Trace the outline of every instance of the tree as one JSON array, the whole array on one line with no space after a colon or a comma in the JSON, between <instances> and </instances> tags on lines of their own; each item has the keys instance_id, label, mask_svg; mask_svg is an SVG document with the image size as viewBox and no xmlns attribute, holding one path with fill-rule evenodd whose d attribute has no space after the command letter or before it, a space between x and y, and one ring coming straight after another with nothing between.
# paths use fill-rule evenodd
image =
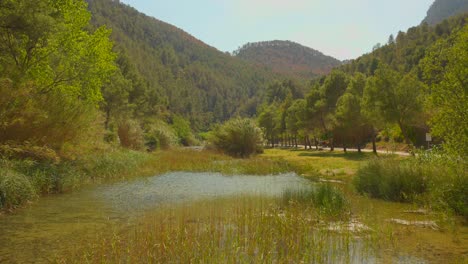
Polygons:
<instances>
[{"instance_id":1,"label":"tree","mask_svg":"<svg viewBox=\"0 0 468 264\"><path fill-rule=\"evenodd\" d=\"M94 127L92 122L96 121L96 111L98 104L102 99L101 88L115 71L115 55L112 51L112 44L109 40L109 31L103 27L97 29L93 32L88 31L90 16L84 1L78 0L71 1L67 0L9 0L1 2L0 11L0 76L6 79L3 86L4 91L1 95L11 99L0 107L1 128L0 133L0 144L10 140L21 144L26 141L59 149L66 142L71 142ZM7 117L2 114L7 112L11 114Z\"/></svg>"},{"instance_id":2,"label":"tree","mask_svg":"<svg viewBox=\"0 0 468 264\"><path fill-rule=\"evenodd\" d=\"M306 119L306 112L307 102L303 99L299 99L295 101L294 101L291 106L287 109L285 121L286 125L287 131L293 135L294 139L295 146L297 147L297 137L300 131L300 130L304 130L304 123ZM305 139L305 134L304 137ZM308 144L303 144L306 145Z\"/></svg>"},{"instance_id":3,"label":"tree","mask_svg":"<svg viewBox=\"0 0 468 264\"><path fill-rule=\"evenodd\" d=\"M278 133L279 128L281 124L281 120L278 111L278 107L275 103L271 105L263 107L263 110L261 110L258 118L258 122L259 126L263 129L263 134L265 139L266 139L270 142L272 147L275 147L275 143L277 139Z\"/></svg>"},{"instance_id":4,"label":"tree","mask_svg":"<svg viewBox=\"0 0 468 264\"><path fill-rule=\"evenodd\" d=\"M363 105L368 116L373 123L381 126L385 126L389 124L396 124L400 129L407 143L414 142L414 138L411 132L411 128L425 122L420 115L422 108L422 98L423 84L415 77L411 74L402 76L397 72L391 69L386 64L380 64L374 76L369 78L365 88Z\"/></svg>"},{"instance_id":5,"label":"tree","mask_svg":"<svg viewBox=\"0 0 468 264\"><path fill-rule=\"evenodd\" d=\"M430 85L428 101L430 107L434 113L430 122L432 131L435 135L443 138L445 148L451 153L462 157L466 157L468 153L468 46L468 26L464 26L457 34L447 40L440 41L432 48L427 56L421 63L424 73L424 78Z\"/></svg>"},{"instance_id":6,"label":"tree","mask_svg":"<svg viewBox=\"0 0 468 264\"><path fill-rule=\"evenodd\" d=\"M318 124L322 129L323 134L329 139L331 151L334 151L334 139L333 135L334 117L337 102L339 98L345 91L348 85L348 76L342 71L335 70L330 75L325 78L323 85L313 87L307 98L308 107L314 120L313 122Z\"/></svg>"},{"instance_id":7,"label":"tree","mask_svg":"<svg viewBox=\"0 0 468 264\"><path fill-rule=\"evenodd\" d=\"M103 27L99 28L94 33L89 33L86 29L89 23L90 17L85 1L75 1L59 0L55 1L41 0L8 0L5 6L0 7L0 39L0 64L7 67L2 67L0 74L11 79L16 83L34 82L37 92L44 93L55 91L74 97L80 100L89 101L96 103L102 99L100 91L103 84L115 69L114 61L116 56L112 51L112 44L109 40L109 31Z\"/></svg>"},{"instance_id":8,"label":"tree","mask_svg":"<svg viewBox=\"0 0 468 264\"><path fill-rule=\"evenodd\" d=\"M337 123L337 127L336 129L341 135L345 151L346 151L346 143L349 141L355 143L360 153L361 150L361 145L363 142L369 126L361 108L363 92L365 87L366 79L363 74L357 73L351 80L345 93L338 100L335 114L335 118Z\"/></svg>"}]
</instances>

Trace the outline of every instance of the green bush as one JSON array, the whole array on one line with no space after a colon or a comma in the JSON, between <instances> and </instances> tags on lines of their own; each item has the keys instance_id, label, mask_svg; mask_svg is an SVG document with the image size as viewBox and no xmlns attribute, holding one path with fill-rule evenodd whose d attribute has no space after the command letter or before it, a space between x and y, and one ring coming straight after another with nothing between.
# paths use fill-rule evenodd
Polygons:
<instances>
[{"instance_id":1,"label":"green bush","mask_svg":"<svg viewBox=\"0 0 468 264\"><path fill-rule=\"evenodd\" d=\"M312 206L318 209L322 212L328 215L338 216L342 214L346 211L347 203L345 197L343 193L337 189L327 184L323 185L313 186L307 189L297 190L292 191L290 190L285 191L282 196L283 203L288 204L292 202L296 203L313 205Z\"/></svg>"},{"instance_id":2,"label":"green bush","mask_svg":"<svg viewBox=\"0 0 468 264\"><path fill-rule=\"evenodd\" d=\"M143 149L144 145L144 135L139 123L133 120L124 120L119 123L118 128L118 135L120 142L121 146L130 149L139 150Z\"/></svg>"},{"instance_id":3,"label":"green bush","mask_svg":"<svg viewBox=\"0 0 468 264\"><path fill-rule=\"evenodd\" d=\"M168 149L173 146L177 145L178 139L176 134L172 127L167 124L163 122L157 122L147 128L145 135L145 143L148 149L152 151L158 149Z\"/></svg>"},{"instance_id":4,"label":"green bush","mask_svg":"<svg viewBox=\"0 0 468 264\"><path fill-rule=\"evenodd\" d=\"M248 157L254 154L260 153L262 150L262 133L260 129L253 120L244 118L236 118L228 121L221 126L218 126L213 132L210 142L214 147L232 156L241 157Z\"/></svg>"},{"instance_id":5,"label":"green bush","mask_svg":"<svg viewBox=\"0 0 468 264\"><path fill-rule=\"evenodd\" d=\"M26 201L33 199L36 195L35 191L31 183L26 176L7 168L0 168L0 208L14 208L19 206Z\"/></svg>"},{"instance_id":6,"label":"green bush","mask_svg":"<svg viewBox=\"0 0 468 264\"><path fill-rule=\"evenodd\" d=\"M200 143L199 142L195 137L192 132L192 130L190 126L190 122L185 119L182 116L176 115L172 118L172 127L176 134L178 138L178 141L184 146L192 146L197 145Z\"/></svg>"},{"instance_id":7,"label":"green bush","mask_svg":"<svg viewBox=\"0 0 468 264\"><path fill-rule=\"evenodd\" d=\"M367 163L359 169L353 183L358 192L362 194L367 194L373 198L378 198L391 201L404 202L413 202L417 196L426 192L428 188L428 175L431 171L417 165L410 161L404 161L387 158L383 159L375 159Z\"/></svg>"}]
</instances>

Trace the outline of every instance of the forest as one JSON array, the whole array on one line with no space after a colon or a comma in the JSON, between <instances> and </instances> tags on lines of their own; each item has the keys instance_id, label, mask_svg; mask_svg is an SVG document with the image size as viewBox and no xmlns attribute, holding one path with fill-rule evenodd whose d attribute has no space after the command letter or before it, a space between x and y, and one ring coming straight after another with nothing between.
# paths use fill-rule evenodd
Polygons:
<instances>
[{"instance_id":1,"label":"forest","mask_svg":"<svg viewBox=\"0 0 468 264\"><path fill-rule=\"evenodd\" d=\"M1 0L0 9L0 262L10 262L103 263L140 262L330 263L391 262L396 259L462 262L467 259L468 227L468 16L436 1L421 24L390 36L385 44L376 44L372 51L353 60L343 62L290 41L269 41L247 44L233 53L221 52L176 27L141 13L128 5L112 0Z\"/></svg>"}]
</instances>

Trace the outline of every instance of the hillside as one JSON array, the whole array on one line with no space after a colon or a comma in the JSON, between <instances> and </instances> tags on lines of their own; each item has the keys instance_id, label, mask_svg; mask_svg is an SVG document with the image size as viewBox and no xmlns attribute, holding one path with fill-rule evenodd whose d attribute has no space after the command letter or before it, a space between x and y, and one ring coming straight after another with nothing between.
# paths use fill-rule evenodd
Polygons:
<instances>
[{"instance_id":1,"label":"hillside","mask_svg":"<svg viewBox=\"0 0 468 264\"><path fill-rule=\"evenodd\" d=\"M234 57L209 46L180 29L161 21L143 14L130 6L111 0L94 0L88 2L92 17L92 23L96 26L104 25L112 30L112 37L118 50L125 55L130 64L135 65L136 71L149 86L148 92L157 91L163 97L159 101L165 102L170 112L181 114L189 119L200 128L208 127L211 123L228 119L242 108L242 104L257 97L264 89L267 84L273 81L274 74L264 69L252 66L247 62Z\"/></svg>"},{"instance_id":2,"label":"hillside","mask_svg":"<svg viewBox=\"0 0 468 264\"><path fill-rule=\"evenodd\" d=\"M459 15L468 12L468 0L436 0L431 6L427 13L427 17L423 20L423 24L425 22L432 26L435 25L452 16Z\"/></svg>"},{"instance_id":3,"label":"hillside","mask_svg":"<svg viewBox=\"0 0 468 264\"><path fill-rule=\"evenodd\" d=\"M341 62L333 57L327 56L318 51L290 41L282 41L276 40L274 41L269 41L253 43L248 43L233 53L234 55L245 60L270 68L275 72L290 75L309 78L318 75L329 73L331 69L341 64Z\"/></svg>"}]
</instances>

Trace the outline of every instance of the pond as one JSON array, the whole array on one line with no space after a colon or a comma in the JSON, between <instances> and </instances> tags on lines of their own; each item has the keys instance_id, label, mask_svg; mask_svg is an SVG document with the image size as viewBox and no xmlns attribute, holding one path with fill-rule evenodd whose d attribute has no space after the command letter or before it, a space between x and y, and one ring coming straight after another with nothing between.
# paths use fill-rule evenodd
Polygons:
<instances>
[{"instance_id":1,"label":"pond","mask_svg":"<svg viewBox=\"0 0 468 264\"><path fill-rule=\"evenodd\" d=\"M76 243L92 239L94 234L98 231L113 227L117 223L124 225L131 225L137 217L147 212L157 210L159 206L175 203L188 203L203 199L215 199L219 197L242 195L280 196L285 190L307 188L311 182L292 173L287 174L264 176L254 176L246 175L226 176L216 173L201 173L173 172L167 174L146 178L142 178L119 183L95 186L73 193L43 197L29 207L21 209L10 215L0 216L0 263L28 263L49 262L64 249L71 247Z\"/></svg>"}]
</instances>

